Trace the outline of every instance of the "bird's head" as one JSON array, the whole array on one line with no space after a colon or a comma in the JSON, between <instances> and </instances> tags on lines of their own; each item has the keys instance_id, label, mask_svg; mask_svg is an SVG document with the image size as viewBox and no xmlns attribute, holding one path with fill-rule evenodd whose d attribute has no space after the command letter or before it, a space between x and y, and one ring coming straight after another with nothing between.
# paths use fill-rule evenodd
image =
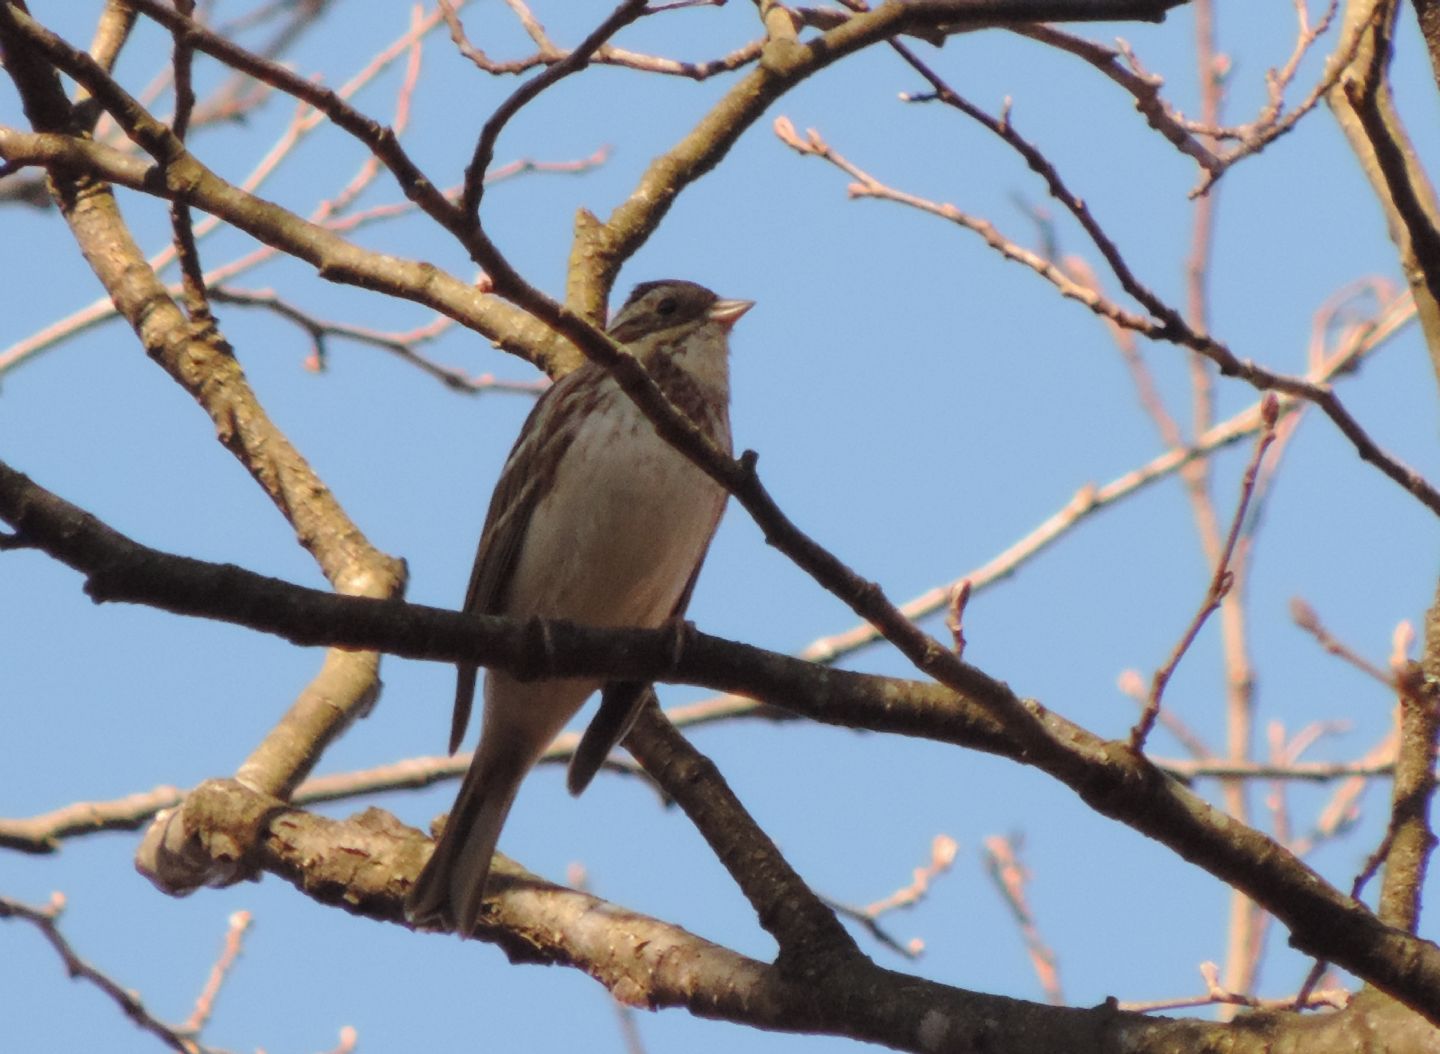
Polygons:
<instances>
[{"instance_id":1,"label":"bird's head","mask_svg":"<svg viewBox=\"0 0 1440 1054\"><path fill-rule=\"evenodd\" d=\"M628 345L656 335L665 335L666 343L670 343L670 331L689 331L705 326L713 326L723 335L754 305L753 301L721 298L709 289L689 281L667 279L638 284L610 323L608 332L615 340Z\"/></svg>"}]
</instances>

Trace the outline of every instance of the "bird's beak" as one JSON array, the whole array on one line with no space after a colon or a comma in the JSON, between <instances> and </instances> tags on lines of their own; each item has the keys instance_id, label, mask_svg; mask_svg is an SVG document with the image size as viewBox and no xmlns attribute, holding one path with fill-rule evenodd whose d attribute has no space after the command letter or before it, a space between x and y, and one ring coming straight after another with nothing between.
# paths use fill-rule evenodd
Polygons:
<instances>
[{"instance_id":1,"label":"bird's beak","mask_svg":"<svg viewBox=\"0 0 1440 1054\"><path fill-rule=\"evenodd\" d=\"M711 305L707 312L707 318L711 321L718 322L727 332L754 305L755 301L738 299L720 299Z\"/></svg>"}]
</instances>

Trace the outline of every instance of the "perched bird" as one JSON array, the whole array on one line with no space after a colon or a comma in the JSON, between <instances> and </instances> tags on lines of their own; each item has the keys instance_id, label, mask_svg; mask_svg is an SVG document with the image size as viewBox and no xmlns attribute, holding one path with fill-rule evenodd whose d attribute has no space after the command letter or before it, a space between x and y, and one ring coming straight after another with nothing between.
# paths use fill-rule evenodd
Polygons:
<instances>
[{"instance_id":1,"label":"perched bird","mask_svg":"<svg viewBox=\"0 0 1440 1054\"><path fill-rule=\"evenodd\" d=\"M558 381L536 402L504 466L487 514L463 609L468 613L565 619L597 627L655 627L683 615L725 502L725 491L664 440L604 367L587 362ZM601 683L583 678L521 682L503 671L486 671L481 739L438 843L405 903L412 922L453 926L464 937L474 930L498 837L520 784L542 753ZM728 331L754 302L724 298L691 281L665 280L638 285L607 330L639 359L671 402L723 449L730 451L728 360ZM571 763L567 784L573 795L581 792L633 721L648 685L618 681L605 685L600 707ZM477 679L477 666L460 665L450 746L452 754L465 734Z\"/></svg>"}]
</instances>

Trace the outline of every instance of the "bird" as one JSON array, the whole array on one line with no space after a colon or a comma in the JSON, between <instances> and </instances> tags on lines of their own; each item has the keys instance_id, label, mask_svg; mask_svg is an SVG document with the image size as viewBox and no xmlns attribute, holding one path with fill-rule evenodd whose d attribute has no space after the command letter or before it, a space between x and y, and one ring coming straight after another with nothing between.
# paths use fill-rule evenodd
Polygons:
<instances>
[{"instance_id":1,"label":"bird","mask_svg":"<svg viewBox=\"0 0 1440 1054\"><path fill-rule=\"evenodd\" d=\"M596 627L658 627L682 618L726 502L726 491L666 441L604 366L588 361L556 381L534 405L505 463L489 505L463 607L465 613L568 620ZM434 850L406 897L405 912L413 924L448 927L467 937L477 926L497 840L525 775L598 687L602 701L569 766L567 789L578 796L628 730L649 694L645 683L578 678L522 681L501 670L486 671L480 741ZM728 337L732 328L754 301L722 298L695 282L670 279L637 284L606 330L636 357L671 402L719 447L730 453ZM468 725L479 667L463 663L459 664L449 752L456 752Z\"/></svg>"}]
</instances>

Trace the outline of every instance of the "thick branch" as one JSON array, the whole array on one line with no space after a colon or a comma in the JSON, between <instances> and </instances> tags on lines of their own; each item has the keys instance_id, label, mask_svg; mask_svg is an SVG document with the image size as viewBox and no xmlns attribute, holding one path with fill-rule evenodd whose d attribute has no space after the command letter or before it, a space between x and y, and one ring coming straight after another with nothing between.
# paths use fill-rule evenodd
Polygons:
<instances>
[{"instance_id":1,"label":"thick branch","mask_svg":"<svg viewBox=\"0 0 1440 1054\"><path fill-rule=\"evenodd\" d=\"M149 354L209 414L219 438L267 494L338 591L382 598L404 590L404 565L376 549L261 406L208 309L183 203L175 205L178 240L189 248L186 293L192 311L187 319L145 258L121 216L112 188L84 171L60 167L51 170L51 184L62 213L88 263ZM379 654L334 651L328 657L320 674L297 699L284 720L243 763L240 776L256 788L283 796L305 777L326 744L339 735L372 698L378 679ZM32 122L43 133L73 128L78 118L55 86L54 73L27 60L12 71ZM9 5L0 7L0 43L8 60L38 41L49 54L62 46ZM184 155L180 138L147 117L137 118L143 144L162 156ZM89 86L103 103L118 90L102 70L86 57Z\"/></svg>"},{"instance_id":2,"label":"thick branch","mask_svg":"<svg viewBox=\"0 0 1440 1054\"><path fill-rule=\"evenodd\" d=\"M1412 0L1412 5L1415 11L1420 29L1426 45L1437 87L1440 87L1440 4L1435 0Z\"/></svg>"},{"instance_id":3,"label":"thick branch","mask_svg":"<svg viewBox=\"0 0 1440 1054\"><path fill-rule=\"evenodd\" d=\"M1357 999L1349 1011L1317 1018L1262 1014L1233 1026L1195 1020L1173 1020L1120 1012L1105 1004L1091 1010L1052 1007L971 992L880 968L860 959L819 979L793 980L782 969L757 962L665 922L577 891L553 885L503 861L489 922L476 936L496 942L514 962L567 966L587 972L624 1004L649 1008L681 1007L696 1015L770 1030L840 1035L914 1052L983 1050L989 1054L1147 1054L1224 1045L1231 1054L1255 1054L1274 1049L1279 1035L1297 1032L1308 1052L1355 1049L1362 1035L1385 1035L1389 1050L1420 1050L1436 1036L1419 1018L1382 999ZM211 838L223 838L231 821L243 827L254 814L267 815L251 863L281 877L313 899L366 918L403 925L402 896L419 870L427 840L376 809L342 822L281 808L232 785L214 784L198 795Z\"/></svg>"},{"instance_id":4,"label":"thick branch","mask_svg":"<svg viewBox=\"0 0 1440 1054\"><path fill-rule=\"evenodd\" d=\"M1344 967L1431 1018L1440 1017L1440 947L1382 923L1365 906L1337 890L1282 846L1218 811L1121 744L1103 740L972 667L964 667L966 690L832 669L700 633L686 633L679 643L673 630L594 630L557 621L544 627L381 600L341 596L297 587L236 568L164 554L137 544L0 464L0 517L13 525L21 542L40 547L88 576L87 590L94 599L144 603L180 614L223 619L307 645L329 644L449 663L468 660L526 677L582 676L684 682L750 695L827 723L922 737L994 753L1040 769L1073 789L1093 809L1155 839L1254 899L1290 928L1295 948ZM1028 715L1035 733L1022 741L1010 736L994 715L1019 711Z\"/></svg>"},{"instance_id":5,"label":"thick branch","mask_svg":"<svg viewBox=\"0 0 1440 1054\"><path fill-rule=\"evenodd\" d=\"M1440 622L1440 589L1426 616L1423 660L1400 671L1399 734L1391 815L1384 858L1385 870L1378 915L1387 923L1414 932L1418 930L1422 890L1436 839L1430 820L1436 788L1437 739L1440 733Z\"/></svg>"},{"instance_id":6,"label":"thick branch","mask_svg":"<svg viewBox=\"0 0 1440 1054\"><path fill-rule=\"evenodd\" d=\"M1412 290L1434 373L1440 380L1440 253L1435 232L1440 222L1440 205L1395 107L1387 76L1398 0L1347 0L1344 19L1345 32L1358 34L1361 44L1349 69L1327 96L1328 103L1365 174L1384 213L1389 233L1399 252L1401 268Z\"/></svg>"},{"instance_id":7,"label":"thick branch","mask_svg":"<svg viewBox=\"0 0 1440 1054\"><path fill-rule=\"evenodd\" d=\"M312 265L325 280L382 292L429 307L490 339L500 348L535 362L539 357L538 349L551 335L539 323L497 297L489 295L429 263L363 249L323 225L312 222L232 185L187 155L182 174L171 166L162 171L144 160L87 140L52 134L23 132L0 127L0 157L7 161L87 172L101 179L167 200L182 201L220 218L264 244Z\"/></svg>"},{"instance_id":8,"label":"thick branch","mask_svg":"<svg viewBox=\"0 0 1440 1054\"><path fill-rule=\"evenodd\" d=\"M776 938L780 949L778 964L792 976L816 978L839 967L863 961L861 953L832 911L817 897L741 804L715 766L675 729L651 698L624 743L661 787L678 802L754 907L761 925Z\"/></svg>"}]
</instances>

